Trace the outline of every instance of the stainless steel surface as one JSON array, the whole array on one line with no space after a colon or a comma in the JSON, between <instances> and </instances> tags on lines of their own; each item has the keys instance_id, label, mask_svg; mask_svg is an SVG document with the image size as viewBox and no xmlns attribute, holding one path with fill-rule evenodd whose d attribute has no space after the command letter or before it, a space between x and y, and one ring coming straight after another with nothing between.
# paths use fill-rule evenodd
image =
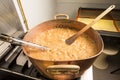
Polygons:
<instances>
[{"instance_id":1,"label":"stainless steel surface","mask_svg":"<svg viewBox=\"0 0 120 80\"><path fill-rule=\"evenodd\" d=\"M20 32L24 33L23 32L22 25L21 24L17 13L14 5L12 0L0 0L0 31L1 33L5 33L11 35L15 34L17 31ZM4 55L3 51L4 52L5 52L10 48L11 44L0 40L0 56Z\"/></svg>"},{"instance_id":2,"label":"stainless steel surface","mask_svg":"<svg viewBox=\"0 0 120 80\"><path fill-rule=\"evenodd\" d=\"M25 62L28 61L28 66L29 68L32 64L28 58L27 58L23 52L21 52L19 56L18 56L16 60L16 64L23 66L24 66Z\"/></svg>"},{"instance_id":3,"label":"stainless steel surface","mask_svg":"<svg viewBox=\"0 0 120 80\"><path fill-rule=\"evenodd\" d=\"M0 40L0 45L2 45L3 41Z\"/></svg>"},{"instance_id":4,"label":"stainless steel surface","mask_svg":"<svg viewBox=\"0 0 120 80\"><path fill-rule=\"evenodd\" d=\"M19 44L32 47L35 48L37 48L43 50L49 50L49 48L44 46L43 46L33 43L21 40L15 38L11 38L12 40Z\"/></svg>"},{"instance_id":5,"label":"stainless steel surface","mask_svg":"<svg viewBox=\"0 0 120 80\"><path fill-rule=\"evenodd\" d=\"M0 46L0 59L5 53L5 52L11 48L11 44L6 42L3 42Z\"/></svg>"},{"instance_id":6,"label":"stainless steel surface","mask_svg":"<svg viewBox=\"0 0 120 80\"><path fill-rule=\"evenodd\" d=\"M14 5L12 0L0 0L0 32L5 33L11 35L17 31L23 31L22 26L20 22L19 18Z\"/></svg>"},{"instance_id":7,"label":"stainless steel surface","mask_svg":"<svg viewBox=\"0 0 120 80\"><path fill-rule=\"evenodd\" d=\"M5 61L10 61L11 56L21 47L17 46L16 46L12 52L11 53L11 54L6 57Z\"/></svg>"}]
</instances>

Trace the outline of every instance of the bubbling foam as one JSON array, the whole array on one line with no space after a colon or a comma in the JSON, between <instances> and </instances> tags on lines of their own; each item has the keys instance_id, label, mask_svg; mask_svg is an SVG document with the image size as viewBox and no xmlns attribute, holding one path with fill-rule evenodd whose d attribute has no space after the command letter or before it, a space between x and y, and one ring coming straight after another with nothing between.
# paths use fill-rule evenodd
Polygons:
<instances>
[{"instance_id":1,"label":"bubbling foam","mask_svg":"<svg viewBox=\"0 0 120 80\"><path fill-rule=\"evenodd\" d=\"M37 44L44 45L50 48L51 49L47 51L43 51L33 48L27 48L27 52L30 54L28 55L36 59L43 60L61 61L68 60L79 60L88 58L95 55L96 53L97 55L97 51L95 43L88 35L84 33L79 36L75 41L75 42L70 45L67 45L65 42L65 40L77 32L76 30L65 28L53 28L55 29L51 29L43 32L39 34L38 32L38 34L33 40L33 42Z\"/></svg>"}]
</instances>

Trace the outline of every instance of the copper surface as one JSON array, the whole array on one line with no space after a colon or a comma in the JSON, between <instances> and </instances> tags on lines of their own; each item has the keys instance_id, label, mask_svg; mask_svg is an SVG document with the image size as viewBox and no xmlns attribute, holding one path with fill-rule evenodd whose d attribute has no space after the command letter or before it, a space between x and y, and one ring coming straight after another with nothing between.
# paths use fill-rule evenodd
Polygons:
<instances>
[{"instance_id":1,"label":"copper surface","mask_svg":"<svg viewBox=\"0 0 120 80\"><path fill-rule=\"evenodd\" d=\"M29 54L26 49L28 48L24 46L23 45L23 50L24 52L29 58L33 64L38 70L39 71L46 77L50 78L51 79L58 79L63 80L74 79L80 77L85 71L86 70L92 65L94 61L101 53L103 49L104 45L101 37L98 32L94 30L91 28L89 29L85 32L85 33L89 35L95 42L97 47L96 46L97 50L97 54L93 56L86 59L80 60L76 60L60 61L56 61L42 60L34 59L34 58L29 56L28 54ZM47 30L59 27L66 27L73 28L78 30L82 29L85 25L85 24L74 20L60 19L55 19L57 20L53 20L47 21L38 25L32 29L25 35L24 40L28 41L32 41L33 38L34 40L35 35L36 37L38 33L41 33ZM80 67L79 73L77 74L52 74L48 73L46 69L47 69L48 66L52 66L53 65L76 65Z\"/></svg>"}]
</instances>

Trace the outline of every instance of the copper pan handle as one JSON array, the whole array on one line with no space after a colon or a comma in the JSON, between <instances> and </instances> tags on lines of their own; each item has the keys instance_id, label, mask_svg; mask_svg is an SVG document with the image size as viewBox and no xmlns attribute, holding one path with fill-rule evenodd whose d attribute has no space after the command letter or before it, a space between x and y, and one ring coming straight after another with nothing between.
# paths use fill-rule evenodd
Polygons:
<instances>
[{"instance_id":1,"label":"copper pan handle","mask_svg":"<svg viewBox=\"0 0 120 80\"><path fill-rule=\"evenodd\" d=\"M78 74L80 69L81 68L77 65L50 65L52 66L48 66L46 70L47 72L54 75L57 74Z\"/></svg>"},{"instance_id":2,"label":"copper pan handle","mask_svg":"<svg viewBox=\"0 0 120 80\"><path fill-rule=\"evenodd\" d=\"M69 16L66 14L56 14L54 17L54 19L69 19Z\"/></svg>"}]
</instances>

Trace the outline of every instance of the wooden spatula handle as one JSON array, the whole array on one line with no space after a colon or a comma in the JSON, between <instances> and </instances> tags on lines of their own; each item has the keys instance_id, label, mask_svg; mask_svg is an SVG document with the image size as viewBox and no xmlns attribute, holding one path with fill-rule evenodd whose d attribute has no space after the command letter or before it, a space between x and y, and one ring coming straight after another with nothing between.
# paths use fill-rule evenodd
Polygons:
<instances>
[{"instance_id":1,"label":"wooden spatula handle","mask_svg":"<svg viewBox=\"0 0 120 80\"><path fill-rule=\"evenodd\" d=\"M90 23L87 25L82 29L74 35L70 37L67 39L66 38L66 43L70 45L71 44L74 42L77 37L83 33L92 26L103 17L109 12L116 7L114 6L116 5L112 5L109 7L103 12L98 16Z\"/></svg>"}]
</instances>

